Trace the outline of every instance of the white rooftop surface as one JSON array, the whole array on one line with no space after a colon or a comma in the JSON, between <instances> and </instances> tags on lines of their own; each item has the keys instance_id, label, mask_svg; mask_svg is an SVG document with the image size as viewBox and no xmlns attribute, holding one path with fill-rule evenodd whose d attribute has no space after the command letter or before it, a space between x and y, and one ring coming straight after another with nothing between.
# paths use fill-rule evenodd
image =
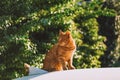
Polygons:
<instances>
[{"instance_id":1,"label":"white rooftop surface","mask_svg":"<svg viewBox=\"0 0 120 80\"><path fill-rule=\"evenodd\" d=\"M77 69L73 70L59 71L47 73L40 75L42 74L36 74L29 76L27 76L20 78L14 80L120 80L120 68L94 68L92 69Z\"/></svg>"}]
</instances>

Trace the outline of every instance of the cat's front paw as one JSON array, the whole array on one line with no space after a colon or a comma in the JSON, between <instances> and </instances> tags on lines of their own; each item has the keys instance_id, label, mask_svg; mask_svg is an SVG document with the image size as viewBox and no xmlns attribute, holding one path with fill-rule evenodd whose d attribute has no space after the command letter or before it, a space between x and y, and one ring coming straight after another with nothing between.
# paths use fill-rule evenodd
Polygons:
<instances>
[{"instance_id":1,"label":"cat's front paw","mask_svg":"<svg viewBox=\"0 0 120 80\"><path fill-rule=\"evenodd\" d=\"M75 69L75 67L74 66L70 66L69 69Z\"/></svg>"}]
</instances>

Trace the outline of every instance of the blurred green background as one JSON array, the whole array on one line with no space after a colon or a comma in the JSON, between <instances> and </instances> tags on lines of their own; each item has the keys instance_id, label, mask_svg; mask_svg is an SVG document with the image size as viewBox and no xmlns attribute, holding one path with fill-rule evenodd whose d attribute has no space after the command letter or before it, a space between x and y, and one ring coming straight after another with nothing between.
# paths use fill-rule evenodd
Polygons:
<instances>
[{"instance_id":1,"label":"blurred green background","mask_svg":"<svg viewBox=\"0 0 120 80\"><path fill-rule=\"evenodd\" d=\"M74 39L75 39L77 47L77 49L75 53L74 58L73 64L77 69L88 68L110 67L120 67L120 12L120 1L118 0L63 0L1 0L0 5L0 80L10 80L15 78L24 76L24 69L23 64L26 63L31 64L29 65L41 68L42 68L43 62L44 57L48 50L56 43L58 38L59 30L64 30L62 31L70 30Z\"/></svg>"}]
</instances>

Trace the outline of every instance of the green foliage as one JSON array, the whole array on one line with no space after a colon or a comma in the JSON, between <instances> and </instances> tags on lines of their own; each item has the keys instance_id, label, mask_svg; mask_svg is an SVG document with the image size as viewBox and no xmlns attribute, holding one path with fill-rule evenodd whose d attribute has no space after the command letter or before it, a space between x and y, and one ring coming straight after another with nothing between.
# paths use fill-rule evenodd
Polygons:
<instances>
[{"instance_id":1,"label":"green foliage","mask_svg":"<svg viewBox=\"0 0 120 80\"><path fill-rule=\"evenodd\" d=\"M106 38L98 34L99 29L98 28L98 24L96 20L97 17L102 15L107 16L114 16L114 12L112 10L106 9L103 10L101 6L102 2L98 1L93 1L88 3L86 2L77 1L71 0L15 0L17 1L11 0L2 0L0 4L2 8L0 6L0 60L0 79L5 80L13 79L14 78L23 76L24 71L23 66L24 63L27 63L31 65L36 66L41 68L44 55L57 41L58 35L58 33L60 29L64 31L69 30L71 31L74 38L76 42L77 48L76 55L75 53L74 60L74 64L77 68L100 67L100 63L99 59L102 54L103 54L106 47L103 42ZM81 5L77 3L77 2L81 2Z\"/></svg>"},{"instance_id":2,"label":"green foliage","mask_svg":"<svg viewBox=\"0 0 120 80\"><path fill-rule=\"evenodd\" d=\"M80 6L79 6L82 11L84 12L80 12L78 16L75 18L75 22L78 24L77 28L79 29L81 34L82 34L82 39L81 37L82 43L82 44L78 46L75 57L74 61L74 65L75 64L77 68L86 68L101 67L101 61L100 63L99 58L100 58L102 54L103 56L105 49L106 51L106 46L103 41L104 41L107 39L103 36L99 35L99 29L97 19L100 16L115 16L115 12L112 10L106 8L102 8L102 3L104 2L100 1L102 2L98 1L100 2L96 1L92 1L94 2L81 2Z\"/></svg>"},{"instance_id":3,"label":"green foliage","mask_svg":"<svg viewBox=\"0 0 120 80\"><path fill-rule=\"evenodd\" d=\"M120 26L119 28L120 24L120 19L119 14L120 16L120 9L119 11L120 7L120 1L110 0L106 0L106 4L107 5L103 6L111 9L114 9L116 13L116 16L114 17L107 17L103 16L99 17L99 23L101 23L103 24L100 24L101 28L102 35L105 35L107 39L108 40L104 43L107 45L107 50L106 50L104 55L102 56L100 60L101 60L103 68L104 67L110 67L115 66L113 67L117 66L116 67L120 66L119 62L120 64L120 36L119 38L120 34L119 35L120 31ZM102 23L104 22L106 22L106 23Z\"/></svg>"}]
</instances>

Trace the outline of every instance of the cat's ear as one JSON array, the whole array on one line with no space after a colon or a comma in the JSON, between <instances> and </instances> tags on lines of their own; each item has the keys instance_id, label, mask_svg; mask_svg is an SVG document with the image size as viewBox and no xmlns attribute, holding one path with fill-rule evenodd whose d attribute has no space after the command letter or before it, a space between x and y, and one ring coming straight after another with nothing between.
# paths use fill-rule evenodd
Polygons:
<instances>
[{"instance_id":1,"label":"cat's ear","mask_svg":"<svg viewBox=\"0 0 120 80\"><path fill-rule=\"evenodd\" d=\"M66 34L69 35L71 34L70 31L66 31Z\"/></svg>"},{"instance_id":2,"label":"cat's ear","mask_svg":"<svg viewBox=\"0 0 120 80\"><path fill-rule=\"evenodd\" d=\"M63 34L64 32L61 30L59 30L59 35Z\"/></svg>"},{"instance_id":3,"label":"cat's ear","mask_svg":"<svg viewBox=\"0 0 120 80\"><path fill-rule=\"evenodd\" d=\"M70 31L66 31L66 35L67 35L69 39L70 37L70 33L71 35Z\"/></svg>"}]
</instances>

